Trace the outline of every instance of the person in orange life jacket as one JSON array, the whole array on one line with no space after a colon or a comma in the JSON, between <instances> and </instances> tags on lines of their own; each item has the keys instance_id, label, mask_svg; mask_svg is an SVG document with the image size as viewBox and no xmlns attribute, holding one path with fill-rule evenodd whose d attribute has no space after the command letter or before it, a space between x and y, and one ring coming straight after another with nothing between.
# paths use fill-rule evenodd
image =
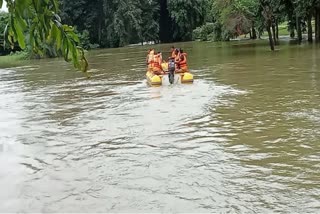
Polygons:
<instances>
[{"instance_id":1,"label":"person in orange life jacket","mask_svg":"<svg viewBox=\"0 0 320 214\"><path fill-rule=\"evenodd\" d=\"M150 49L148 53L146 61L147 61L148 69L148 70L152 70L154 66L154 57L155 51L154 49Z\"/></svg>"},{"instance_id":2,"label":"person in orange life jacket","mask_svg":"<svg viewBox=\"0 0 320 214\"><path fill-rule=\"evenodd\" d=\"M161 66L162 62L162 56L161 52L158 52L154 57L154 62L153 73L156 75L160 75L164 74L164 73Z\"/></svg>"},{"instance_id":3,"label":"person in orange life jacket","mask_svg":"<svg viewBox=\"0 0 320 214\"><path fill-rule=\"evenodd\" d=\"M175 58L176 56L175 51L175 47L173 45L171 48L171 57Z\"/></svg>"},{"instance_id":4,"label":"person in orange life jacket","mask_svg":"<svg viewBox=\"0 0 320 214\"><path fill-rule=\"evenodd\" d=\"M179 63L178 61L179 67L178 65L179 69L179 72L188 72L187 59L187 54L183 52L184 51L180 49Z\"/></svg>"},{"instance_id":5,"label":"person in orange life jacket","mask_svg":"<svg viewBox=\"0 0 320 214\"><path fill-rule=\"evenodd\" d=\"M148 51L148 53L146 57L146 65L149 66L149 57L151 50L150 48Z\"/></svg>"},{"instance_id":6,"label":"person in orange life jacket","mask_svg":"<svg viewBox=\"0 0 320 214\"><path fill-rule=\"evenodd\" d=\"M149 62L149 55L151 51L151 49L149 49L148 52L146 59L146 63L148 66Z\"/></svg>"},{"instance_id":7,"label":"person in orange life jacket","mask_svg":"<svg viewBox=\"0 0 320 214\"><path fill-rule=\"evenodd\" d=\"M174 53L175 53L174 59L175 57L176 70L179 70L180 69L179 65L180 57L180 49L178 49L176 48Z\"/></svg>"}]
</instances>

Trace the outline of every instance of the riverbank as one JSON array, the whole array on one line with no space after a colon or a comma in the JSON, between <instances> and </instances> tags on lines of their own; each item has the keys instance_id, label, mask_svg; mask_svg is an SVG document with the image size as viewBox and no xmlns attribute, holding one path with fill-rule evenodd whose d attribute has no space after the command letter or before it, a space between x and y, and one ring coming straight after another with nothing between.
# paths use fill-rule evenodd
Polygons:
<instances>
[{"instance_id":1,"label":"riverbank","mask_svg":"<svg viewBox=\"0 0 320 214\"><path fill-rule=\"evenodd\" d=\"M227 45L234 46L248 45L248 43L252 44L261 45L268 45L268 38L265 34L259 39L253 40L249 38L251 37L245 37L244 35L234 39L233 39L228 42L201 41L192 41L198 43L196 42L203 43L201 42L216 44L214 47L218 47ZM0 56L0 68L8 68L18 66L25 64L28 64L30 58L27 52L16 52L16 53L9 55L4 56ZM142 46L141 44L131 44L125 47L117 48L107 48L110 50L114 49L118 50L122 48L134 48L141 47L141 49L148 49L148 46L157 47L157 46L166 45L170 46L174 44L175 45L179 46L180 42L179 43L163 44L156 44L146 43ZM280 34L279 38L280 42L289 42L294 45L296 39L294 38L289 38L291 37L287 34ZM100 52L104 50L103 48L98 48L96 49L92 49L88 51L86 51L86 55L90 58L91 53L96 51ZM306 42L307 40L307 35L303 33L303 41ZM266 47L266 51L270 50ZM186 42L182 42L180 43L184 43Z\"/></svg>"},{"instance_id":2,"label":"riverbank","mask_svg":"<svg viewBox=\"0 0 320 214\"><path fill-rule=\"evenodd\" d=\"M11 67L22 64L26 62L28 58L27 53L23 52L18 52L11 55L0 56L0 68L6 68Z\"/></svg>"}]
</instances>

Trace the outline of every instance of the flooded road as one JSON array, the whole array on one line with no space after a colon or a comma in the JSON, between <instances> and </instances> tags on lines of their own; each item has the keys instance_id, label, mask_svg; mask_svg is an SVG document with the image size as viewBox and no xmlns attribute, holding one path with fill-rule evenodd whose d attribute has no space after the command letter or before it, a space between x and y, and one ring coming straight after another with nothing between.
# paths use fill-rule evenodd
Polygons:
<instances>
[{"instance_id":1,"label":"flooded road","mask_svg":"<svg viewBox=\"0 0 320 214\"><path fill-rule=\"evenodd\" d=\"M298 46L283 45L277 53L269 53L267 44L243 43L234 42L230 43L186 43L178 44L188 52L189 66L195 76L195 83L191 85L167 85L155 88L148 87L145 78L145 47L138 47L93 51L89 57L93 77L87 81L81 74L71 71L69 65L59 60L48 60L34 61L29 65L0 71L0 212L223 212L260 213L280 212L317 213L320 208L320 48L306 45ZM162 45L155 48L165 52L172 45Z\"/></svg>"}]
</instances>

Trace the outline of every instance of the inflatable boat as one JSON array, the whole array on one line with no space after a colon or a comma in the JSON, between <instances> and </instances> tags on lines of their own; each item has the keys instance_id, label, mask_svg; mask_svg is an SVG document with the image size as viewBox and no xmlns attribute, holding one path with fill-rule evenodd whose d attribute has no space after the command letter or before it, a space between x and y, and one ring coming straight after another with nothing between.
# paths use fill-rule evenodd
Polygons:
<instances>
[{"instance_id":1,"label":"inflatable boat","mask_svg":"<svg viewBox=\"0 0 320 214\"><path fill-rule=\"evenodd\" d=\"M149 85L154 86L159 86L163 85L163 81L166 79L171 84L173 84L173 81L170 81L171 77L169 75L178 77L178 81L183 84L189 83L193 83L194 79L193 75L189 72L179 72L175 71L173 75L169 72L168 71L168 63L163 63L162 66L162 68L165 72L165 74L161 75L155 75L152 71L148 70L146 74L146 77ZM163 78L167 76L169 77L167 78ZM173 76L172 78L174 78Z\"/></svg>"}]
</instances>

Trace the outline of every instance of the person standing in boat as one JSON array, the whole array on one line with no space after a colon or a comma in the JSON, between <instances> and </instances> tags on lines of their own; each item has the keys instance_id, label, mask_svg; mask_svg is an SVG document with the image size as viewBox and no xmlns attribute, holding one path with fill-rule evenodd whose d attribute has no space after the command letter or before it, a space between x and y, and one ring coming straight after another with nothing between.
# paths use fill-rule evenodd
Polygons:
<instances>
[{"instance_id":1,"label":"person standing in boat","mask_svg":"<svg viewBox=\"0 0 320 214\"><path fill-rule=\"evenodd\" d=\"M176 57L175 50L176 50L174 46L172 46L171 49L171 57L168 58L175 58Z\"/></svg>"}]
</instances>

